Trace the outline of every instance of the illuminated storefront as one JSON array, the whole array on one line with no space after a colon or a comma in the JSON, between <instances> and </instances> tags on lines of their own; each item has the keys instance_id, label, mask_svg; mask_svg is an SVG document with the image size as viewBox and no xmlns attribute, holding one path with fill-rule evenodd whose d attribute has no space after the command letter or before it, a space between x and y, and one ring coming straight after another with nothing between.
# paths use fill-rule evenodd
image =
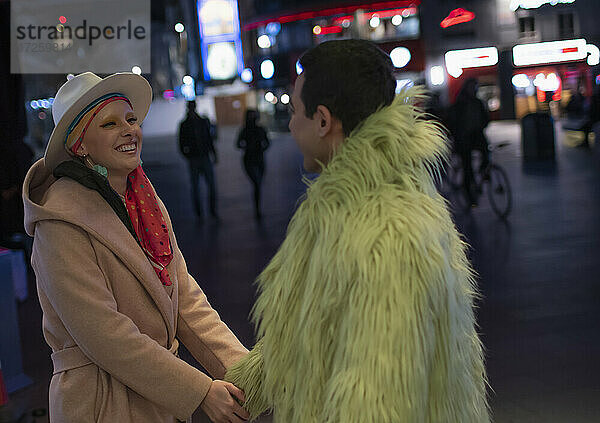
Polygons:
<instances>
[{"instance_id":1,"label":"illuminated storefront","mask_svg":"<svg viewBox=\"0 0 600 423\"><path fill-rule=\"evenodd\" d=\"M575 90L579 90L586 95L590 95L593 88L591 67L600 64L600 52L596 46L588 43L585 39L575 39L516 45L512 50L514 69L512 81L515 91L515 106L517 119L531 112L550 109L553 114L558 116L569 100Z\"/></svg>"},{"instance_id":2,"label":"illuminated storefront","mask_svg":"<svg viewBox=\"0 0 600 423\"><path fill-rule=\"evenodd\" d=\"M244 55L247 68L243 70L243 81L256 91L257 105L262 112L275 115L275 120L287 120L287 105L293 83L301 70L298 66L298 59L304 51L322 42L338 39L357 38L371 40L390 55L396 69L397 89L425 82L425 57L420 24L419 9L420 0L400 0L361 4L357 3L315 10L300 10L273 15L268 18L245 23L242 27L242 37L244 41Z\"/></svg>"},{"instance_id":3,"label":"illuminated storefront","mask_svg":"<svg viewBox=\"0 0 600 423\"><path fill-rule=\"evenodd\" d=\"M499 0L486 2L456 1L450 5L445 0L431 0L426 8L421 8L421 23L424 33L423 39L426 53L427 81L429 88L439 95L445 105L452 104L465 81L470 78L477 79L480 87L479 96L488 103L492 119L514 119L539 108L550 107L560 110L568 100L572 89L578 89L588 97L594 88L595 78L600 72L595 68L600 61L600 30L593 18L600 10L600 2L588 2L573 0Z\"/></svg>"},{"instance_id":4,"label":"illuminated storefront","mask_svg":"<svg viewBox=\"0 0 600 423\"><path fill-rule=\"evenodd\" d=\"M264 88L272 88L293 82L297 74L296 63L302 52L315 45L328 40L351 38L369 39L377 43L387 52L393 54L395 65L400 73L411 74L423 71L423 56L420 25L418 10L419 0L385 1L369 4L355 4L317 10L305 10L273 16L269 19L249 22L243 26L244 38L246 42L246 60L250 65L246 75L252 73L253 78L245 78L254 86ZM274 65L274 73L265 79L260 68L265 60L271 60Z\"/></svg>"}]
</instances>

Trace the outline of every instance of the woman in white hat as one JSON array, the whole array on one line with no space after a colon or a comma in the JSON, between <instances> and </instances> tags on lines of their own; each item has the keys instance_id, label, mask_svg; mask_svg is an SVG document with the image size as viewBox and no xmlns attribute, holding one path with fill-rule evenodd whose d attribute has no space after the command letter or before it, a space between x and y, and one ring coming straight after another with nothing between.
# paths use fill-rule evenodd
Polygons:
<instances>
[{"instance_id":1,"label":"woman in white hat","mask_svg":"<svg viewBox=\"0 0 600 423\"><path fill-rule=\"evenodd\" d=\"M151 87L143 77L128 73L116 74L103 79L87 71L67 81L58 91L53 106L54 129L44 157L32 166L24 184L25 222L27 231L34 239L32 259L43 315L43 333L52 351L54 370L49 390L50 418L51 422L171 422L188 419L199 406L215 422L240 422L249 417L233 398L243 399L243 392L233 385L220 380L228 368L246 355L247 351L214 311L196 282L188 273L185 261L178 247L168 214L142 169L140 159L142 136L140 125L147 113L152 99ZM179 359L177 353L179 342L183 343L212 377Z\"/></svg>"}]
</instances>

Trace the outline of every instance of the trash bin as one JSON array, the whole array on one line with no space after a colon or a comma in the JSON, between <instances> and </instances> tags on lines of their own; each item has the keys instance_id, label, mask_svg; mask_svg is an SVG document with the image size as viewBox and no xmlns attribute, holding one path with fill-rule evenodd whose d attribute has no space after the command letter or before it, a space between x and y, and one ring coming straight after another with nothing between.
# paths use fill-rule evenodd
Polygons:
<instances>
[{"instance_id":1,"label":"trash bin","mask_svg":"<svg viewBox=\"0 0 600 423\"><path fill-rule=\"evenodd\" d=\"M525 161L555 159L555 140L554 121L550 114L544 113L530 113L522 118L522 147L523 157Z\"/></svg>"}]
</instances>

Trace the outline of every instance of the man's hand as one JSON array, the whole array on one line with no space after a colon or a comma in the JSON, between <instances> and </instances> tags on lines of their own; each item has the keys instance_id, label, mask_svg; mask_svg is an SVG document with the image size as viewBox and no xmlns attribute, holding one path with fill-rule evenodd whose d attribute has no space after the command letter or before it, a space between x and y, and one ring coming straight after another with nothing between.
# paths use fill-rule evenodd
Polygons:
<instances>
[{"instance_id":1,"label":"man's hand","mask_svg":"<svg viewBox=\"0 0 600 423\"><path fill-rule=\"evenodd\" d=\"M233 395L243 403L245 400L244 392L231 383L220 380L214 380L206 396L201 405L202 410L205 412L212 422L217 423L240 423L246 421L249 417L248 412L242 408L234 398Z\"/></svg>"}]
</instances>

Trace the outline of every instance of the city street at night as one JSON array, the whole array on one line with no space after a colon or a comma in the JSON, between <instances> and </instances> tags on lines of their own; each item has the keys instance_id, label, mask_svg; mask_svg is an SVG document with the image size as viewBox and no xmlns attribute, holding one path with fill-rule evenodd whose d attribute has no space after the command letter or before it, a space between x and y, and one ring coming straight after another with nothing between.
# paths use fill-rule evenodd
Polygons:
<instances>
[{"instance_id":1,"label":"city street at night","mask_svg":"<svg viewBox=\"0 0 600 423\"><path fill-rule=\"evenodd\" d=\"M477 312L485 349L494 421L498 423L594 423L600 414L598 374L600 370L596 357L600 354L600 341L597 336L600 295L597 282L600 266L596 253L600 247L600 207L599 160L588 150L559 146L556 166L536 166L532 169L522 169L520 154L520 130L515 122L491 124L487 132L491 143L511 142L494 157L509 172L514 193L514 210L506 222L496 217L485 200L468 215L456 214L456 223L470 245L482 295ZM242 171L240 153L233 148L237 127L222 128L217 145L220 160L216 167L220 220L197 221L190 201L188 173L173 136L148 137L144 141L144 163L150 177L170 212L179 244L186 258L190 272L196 278L214 307L247 347L253 346L254 331L247 317L254 302L255 287L252 282L274 254L284 237L287 224L304 189L301 180L301 157L289 133L272 133L272 146L266 158L264 217L260 223L253 219L250 185ZM41 314L33 294L19 309L23 343L25 372L35 378L36 383L15 395L14 400L29 402L31 409L44 408L51 369L51 363L39 329ZM194 421L206 421L198 414ZM31 280L30 293L36 288Z\"/></svg>"},{"instance_id":2,"label":"city street at night","mask_svg":"<svg viewBox=\"0 0 600 423\"><path fill-rule=\"evenodd\" d=\"M600 0L52 0L0 0L0 423L492 423L600 423L600 45Z\"/></svg>"}]
</instances>

